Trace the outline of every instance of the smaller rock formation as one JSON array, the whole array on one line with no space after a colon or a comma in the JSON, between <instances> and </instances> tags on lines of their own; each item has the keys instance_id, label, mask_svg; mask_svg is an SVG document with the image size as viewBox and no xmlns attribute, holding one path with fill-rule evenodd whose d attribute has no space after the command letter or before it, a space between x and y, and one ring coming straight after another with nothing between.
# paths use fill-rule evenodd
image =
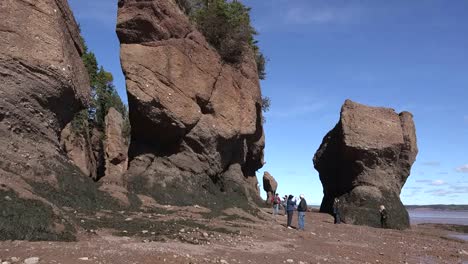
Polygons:
<instances>
[{"instance_id":1,"label":"smaller rock formation","mask_svg":"<svg viewBox=\"0 0 468 264\"><path fill-rule=\"evenodd\" d=\"M62 148L67 154L69 158L85 175L94 179L95 181L97 178L97 168L96 161L94 157L89 135L81 133L77 133L70 122L63 130L61 133L60 141Z\"/></svg>"},{"instance_id":2,"label":"smaller rock formation","mask_svg":"<svg viewBox=\"0 0 468 264\"><path fill-rule=\"evenodd\" d=\"M418 151L416 141L415 127L411 113L405 112L398 114L392 109L366 106L347 100L342 107L340 121L325 137L314 157L314 165L319 173L324 191L324 197L320 208L321 212L332 213L333 198L339 197L341 201L341 212L342 220L347 223L380 227L379 205L385 205L389 214L388 224L390 228L404 229L409 227L409 219L408 214L399 197L401 190L409 175L411 167L415 160Z\"/></svg>"},{"instance_id":3,"label":"smaller rock formation","mask_svg":"<svg viewBox=\"0 0 468 264\"><path fill-rule=\"evenodd\" d=\"M128 144L123 134L124 120L121 114L115 108L110 108L105 118L105 133L106 137L104 142L105 164L105 176L102 180L106 183L112 183L123 187L124 183L122 176L127 169L128 159Z\"/></svg>"},{"instance_id":4,"label":"smaller rock formation","mask_svg":"<svg viewBox=\"0 0 468 264\"><path fill-rule=\"evenodd\" d=\"M277 188L278 185L276 180L274 178L269 172L265 171L264 173L263 180L263 186L264 190L267 194L267 201L266 199L267 204L271 204L272 198L275 196Z\"/></svg>"}]
</instances>

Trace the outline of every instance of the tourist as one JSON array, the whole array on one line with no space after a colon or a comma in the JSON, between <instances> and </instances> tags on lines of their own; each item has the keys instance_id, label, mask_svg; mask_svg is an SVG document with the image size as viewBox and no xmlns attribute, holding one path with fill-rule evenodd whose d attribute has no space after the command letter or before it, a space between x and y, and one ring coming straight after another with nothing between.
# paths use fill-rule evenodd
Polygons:
<instances>
[{"instance_id":1,"label":"tourist","mask_svg":"<svg viewBox=\"0 0 468 264\"><path fill-rule=\"evenodd\" d=\"M381 226L382 228L386 228L388 227L387 223L388 215L387 211L384 205L380 205L380 211L379 209L380 214Z\"/></svg>"},{"instance_id":2,"label":"tourist","mask_svg":"<svg viewBox=\"0 0 468 264\"><path fill-rule=\"evenodd\" d=\"M288 197L286 194L283 198L283 200L282 205L284 209L284 214L286 217L287 213L287 203Z\"/></svg>"},{"instance_id":3,"label":"tourist","mask_svg":"<svg viewBox=\"0 0 468 264\"><path fill-rule=\"evenodd\" d=\"M293 213L295 209L296 204L293 199L294 197L293 195L289 195L287 202L286 211L287 209L287 228L292 230L291 221L292 223Z\"/></svg>"},{"instance_id":4,"label":"tourist","mask_svg":"<svg viewBox=\"0 0 468 264\"><path fill-rule=\"evenodd\" d=\"M341 223L340 212L339 204L340 200L336 197L334 200L333 207L334 223L335 224L339 224Z\"/></svg>"},{"instance_id":5,"label":"tourist","mask_svg":"<svg viewBox=\"0 0 468 264\"><path fill-rule=\"evenodd\" d=\"M298 214L298 229L304 231L305 218L305 214L307 210L307 203L305 199L303 194L301 194L300 197L300 202L297 208Z\"/></svg>"},{"instance_id":6,"label":"tourist","mask_svg":"<svg viewBox=\"0 0 468 264\"><path fill-rule=\"evenodd\" d=\"M278 193L276 193L274 197L272 197L273 210L273 214L274 216L278 215L279 211L279 207L281 202L281 200Z\"/></svg>"}]
</instances>

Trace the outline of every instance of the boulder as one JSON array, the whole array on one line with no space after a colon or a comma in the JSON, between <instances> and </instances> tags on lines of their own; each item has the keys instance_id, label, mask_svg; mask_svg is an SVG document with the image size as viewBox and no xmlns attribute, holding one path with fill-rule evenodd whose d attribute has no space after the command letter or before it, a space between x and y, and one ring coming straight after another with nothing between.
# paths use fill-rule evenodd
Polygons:
<instances>
[{"instance_id":1,"label":"boulder","mask_svg":"<svg viewBox=\"0 0 468 264\"><path fill-rule=\"evenodd\" d=\"M247 52L241 63L234 65L224 63L215 49L209 45L201 33L195 29L186 15L182 12L174 1L166 0L153 1L119 0L117 33L121 44L121 62L126 79L132 135L129 153L130 163L126 177L131 188L138 192L146 192L158 200L166 203L218 205L233 201L227 193L241 197L239 201L259 200L255 171L263 166L264 135L262 125L261 94L255 60L252 52Z\"/></svg>"},{"instance_id":2,"label":"boulder","mask_svg":"<svg viewBox=\"0 0 468 264\"><path fill-rule=\"evenodd\" d=\"M399 197L402 188L410 174L411 167L415 160L418 151L417 147L415 129L412 114L408 112L396 113L393 109L367 106L346 100L342 108L339 122L324 138L314 157L314 165L320 175L320 179L323 185L324 195L320 210L321 212L332 213L332 204L335 197L340 199L341 214L342 220L347 223L380 227L379 205L383 205L387 208L389 215L388 223L390 228L404 229L409 227L409 221L408 214Z\"/></svg>"},{"instance_id":3,"label":"boulder","mask_svg":"<svg viewBox=\"0 0 468 264\"><path fill-rule=\"evenodd\" d=\"M263 188L264 190L267 194L267 198L266 202L270 204L273 197L275 196L278 184L274 178L269 172L265 171L264 173L263 180Z\"/></svg>"},{"instance_id":4,"label":"boulder","mask_svg":"<svg viewBox=\"0 0 468 264\"><path fill-rule=\"evenodd\" d=\"M105 118L105 139L104 143L105 163L105 176L103 179L103 183L110 183L122 186L124 185L124 181L122 177L123 173L127 170L128 158L128 144L123 132L124 124L124 120L121 114L115 108L110 108Z\"/></svg>"}]
</instances>

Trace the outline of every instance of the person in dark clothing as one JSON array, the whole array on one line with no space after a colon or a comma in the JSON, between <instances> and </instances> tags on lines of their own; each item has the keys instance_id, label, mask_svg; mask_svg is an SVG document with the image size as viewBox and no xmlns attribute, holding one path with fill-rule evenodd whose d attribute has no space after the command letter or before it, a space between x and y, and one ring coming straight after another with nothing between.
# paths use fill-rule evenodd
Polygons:
<instances>
[{"instance_id":1,"label":"person in dark clothing","mask_svg":"<svg viewBox=\"0 0 468 264\"><path fill-rule=\"evenodd\" d=\"M388 213L385 207L383 206L385 205L380 205L380 211L379 209L380 214L381 226L382 228L386 228L388 227L387 222L388 217Z\"/></svg>"},{"instance_id":2,"label":"person in dark clothing","mask_svg":"<svg viewBox=\"0 0 468 264\"><path fill-rule=\"evenodd\" d=\"M340 224L341 222L340 213L339 204L340 200L337 198L334 199L333 207L334 223L335 224Z\"/></svg>"},{"instance_id":3,"label":"person in dark clothing","mask_svg":"<svg viewBox=\"0 0 468 264\"><path fill-rule=\"evenodd\" d=\"M292 230L291 221L292 223L293 213L295 209L296 204L293 199L293 195L289 195L287 202L286 211L287 209L287 228Z\"/></svg>"},{"instance_id":4,"label":"person in dark clothing","mask_svg":"<svg viewBox=\"0 0 468 264\"><path fill-rule=\"evenodd\" d=\"M300 230L304 230L305 218L305 214L307 210L307 203L305 199L303 194L301 194L300 197L300 202L297 208L298 214L298 229Z\"/></svg>"}]
</instances>

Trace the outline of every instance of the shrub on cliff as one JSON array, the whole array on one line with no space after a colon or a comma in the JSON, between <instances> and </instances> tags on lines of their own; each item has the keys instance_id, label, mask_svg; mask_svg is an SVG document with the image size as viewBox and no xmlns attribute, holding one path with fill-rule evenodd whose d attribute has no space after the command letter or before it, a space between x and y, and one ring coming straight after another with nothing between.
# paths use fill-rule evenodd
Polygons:
<instances>
[{"instance_id":1,"label":"shrub on cliff","mask_svg":"<svg viewBox=\"0 0 468 264\"><path fill-rule=\"evenodd\" d=\"M251 24L249 12L251 10L238 1L214 0L176 0L180 8L187 13L196 24L207 40L218 52L225 62L234 64L241 62L243 56L246 49L250 47L253 51L257 65L258 73L260 79L266 78L265 67L265 57L261 52L254 37L257 33Z\"/></svg>"}]
</instances>

